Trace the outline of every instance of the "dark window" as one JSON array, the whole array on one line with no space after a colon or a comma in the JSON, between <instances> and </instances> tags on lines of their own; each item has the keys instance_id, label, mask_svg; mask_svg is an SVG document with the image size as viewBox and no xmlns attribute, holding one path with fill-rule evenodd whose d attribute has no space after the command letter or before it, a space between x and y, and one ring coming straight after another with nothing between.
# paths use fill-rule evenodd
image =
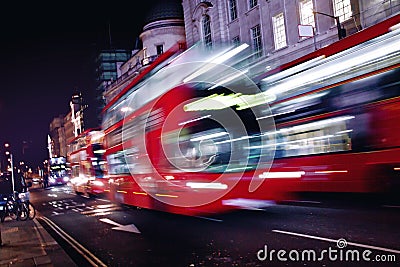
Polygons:
<instances>
[{"instance_id":1,"label":"dark window","mask_svg":"<svg viewBox=\"0 0 400 267\"><path fill-rule=\"evenodd\" d=\"M262 45L261 34L260 25L257 25L251 29L252 33L252 37L253 47L255 54L256 57L261 57L262 55Z\"/></svg>"},{"instance_id":2,"label":"dark window","mask_svg":"<svg viewBox=\"0 0 400 267\"><path fill-rule=\"evenodd\" d=\"M232 43L236 46L238 46L240 43L240 37L239 36L235 36L232 40Z\"/></svg>"},{"instance_id":3,"label":"dark window","mask_svg":"<svg viewBox=\"0 0 400 267\"><path fill-rule=\"evenodd\" d=\"M255 7L258 3L258 0L250 0L249 3L249 7L251 8Z\"/></svg>"},{"instance_id":4,"label":"dark window","mask_svg":"<svg viewBox=\"0 0 400 267\"><path fill-rule=\"evenodd\" d=\"M159 55L163 54L164 50L163 52L163 45L158 45L156 46L157 54L158 55Z\"/></svg>"},{"instance_id":5,"label":"dark window","mask_svg":"<svg viewBox=\"0 0 400 267\"><path fill-rule=\"evenodd\" d=\"M206 14L203 18L203 27L204 43L207 47L211 47L212 45L211 27L210 17L207 15Z\"/></svg>"},{"instance_id":6,"label":"dark window","mask_svg":"<svg viewBox=\"0 0 400 267\"><path fill-rule=\"evenodd\" d=\"M229 3L230 18L231 20L235 20L237 17L237 9L236 0L230 0Z\"/></svg>"}]
</instances>

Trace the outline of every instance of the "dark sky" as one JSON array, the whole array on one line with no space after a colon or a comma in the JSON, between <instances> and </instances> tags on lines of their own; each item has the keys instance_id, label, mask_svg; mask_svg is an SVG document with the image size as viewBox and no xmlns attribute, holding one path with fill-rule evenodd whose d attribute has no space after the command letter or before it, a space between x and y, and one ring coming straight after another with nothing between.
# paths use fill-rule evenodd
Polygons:
<instances>
[{"instance_id":1,"label":"dark sky","mask_svg":"<svg viewBox=\"0 0 400 267\"><path fill-rule=\"evenodd\" d=\"M84 97L90 103L95 93L95 78L94 73L95 67L93 59L99 50L110 48L110 40L109 29L111 34L111 43L114 48L134 49L136 37L142 32L144 18L154 1L140 1L140 7L136 5L138 1L95 1L54 1L50 2L36 1L25 2L17 1L8 1L2 4L2 14L0 18L0 67L0 154L4 151L4 142L10 142L15 160L24 160L36 167L40 163L47 157L47 135L49 131L49 125L53 118L61 114L66 115L69 110L69 101L74 91L81 91ZM22 156L22 141L28 141L29 147Z\"/></svg>"}]
</instances>

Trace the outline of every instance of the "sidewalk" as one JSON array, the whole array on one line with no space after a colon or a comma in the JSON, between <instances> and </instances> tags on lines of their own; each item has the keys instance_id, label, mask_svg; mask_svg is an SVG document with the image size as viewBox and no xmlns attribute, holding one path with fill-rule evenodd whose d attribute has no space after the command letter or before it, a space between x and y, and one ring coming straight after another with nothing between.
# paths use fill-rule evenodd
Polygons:
<instances>
[{"instance_id":1,"label":"sidewalk","mask_svg":"<svg viewBox=\"0 0 400 267\"><path fill-rule=\"evenodd\" d=\"M35 266L48 267L52 266L57 267L72 266L77 266L67 254L41 225L36 219L24 221L11 220L11 218L6 218L5 222L0 224L0 228L3 244L0 248L0 267L12 266L15 267L28 267Z\"/></svg>"}]
</instances>

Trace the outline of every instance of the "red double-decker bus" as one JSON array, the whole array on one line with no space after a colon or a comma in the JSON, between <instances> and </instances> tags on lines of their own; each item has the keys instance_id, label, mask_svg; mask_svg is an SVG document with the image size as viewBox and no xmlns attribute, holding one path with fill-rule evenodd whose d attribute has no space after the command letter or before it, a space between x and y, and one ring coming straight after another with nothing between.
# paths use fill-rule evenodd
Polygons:
<instances>
[{"instance_id":1,"label":"red double-decker bus","mask_svg":"<svg viewBox=\"0 0 400 267\"><path fill-rule=\"evenodd\" d=\"M184 51L179 51L150 67L154 69L146 80L133 80L130 86L105 108L103 126L105 134L106 154L110 187L110 199L128 205L190 215L211 213L234 209L239 206L254 207L270 205L272 200L280 199L282 194L282 181L265 182L270 190L252 190L260 185L260 181L252 181L257 172L268 170L273 154L264 150L250 148L248 144L260 144L264 138L260 134L260 127L250 109L227 112L221 109L227 106L218 100L214 101L212 97L219 94L231 94L231 90L221 85L227 78L239 94L245 93L254 95L260 91L257 85L237 68L249 56L245 50L249 46L245 44L238 46L219 46L212 49L200 46L193 47ZM192 108L199 102L207 100L214 102L204 110ZM228 143L229 138L244 140L240 145ZM265 124L263 130L270 127ZM250 133L254 138L247 137ZM248 145L243 148L242 143Z\"/></svg>"},{"instance_id":2,"label":"red double-decker bus","mask_svg":"<svg viewBox=\"0 0 400 267\"><path fill-rule=\"evenodd\" d=\"M64 157L51 157L49 161L49 170L48 185L60 185L66 184L68 183L70 178L69 175L69 169L67 165L66 158Z\"/></svg>"},{"instance_id":3,"label":"red double-decker bus","mask_svg":"<svg viewBox=\"0 0 400 267\"><path fill-rule=\"evenodd\" d=\"M257 77L251 77L251 64L246 64L247 55L243 55L246 45L211 49L194 47L155 64L146 79L136 79L106 107L103 125L106 142L106 155L109 171L110 199L129 205L190 215L218 212L239 208L260 208L277 201L294 197L297 192L387 192L398 187L398 172L400 168L400 140L397 134L399 118L400 36L398 28L400 16L396 16L383 22Z\"/></svg>"},{"instance_id":4,"label":"red double-decker bus","mask_svg":"<svg viewBox=\"0 0 400 267\"><path fill-rule=\"evenodd\" d=\"M390 194L399 192L400 186L399 174L400 160L400 139L396 132L400 129L397 122L400 118L400 92L399 88L400 74L400 35L399 30L400 16L397 15L373 26L271 71L256 79L264 94L275 97L269 104L276 124L276 150L273 167L266 177L274 176L274 172L283 174L295 172L299 174L297 181L288 185L289 190L298 196L305 192L359 193L370 195L374 193Z\"/></svg>"},{"instance_id":5,"label":"red double-decker bus","mask_svg":"<svg viewBox=\"0 0 400 267\"><path fill-rule=\"evenodd\" d=\"M105 151L103 145L104 133L99 129L88 129L73 139L69 144L67 157L71 170L71 176L70 183L73 189L77 194L89 196L94 196L108 192L108 181L106 173L106 162L103 156Z\"/></svg>"}]
</instances>

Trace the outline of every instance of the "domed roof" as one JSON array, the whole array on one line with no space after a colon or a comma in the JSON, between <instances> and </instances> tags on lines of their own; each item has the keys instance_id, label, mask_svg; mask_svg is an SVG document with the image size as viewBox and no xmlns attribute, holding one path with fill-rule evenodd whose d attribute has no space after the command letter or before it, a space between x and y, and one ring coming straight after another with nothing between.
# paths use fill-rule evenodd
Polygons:
<instances>
[{"instance_id":1,"label":"domed roof","mask_svg":"<svg viewBox=\"0 0 400 267\"><path fill-rule=\"evenodd\" d=\"M147 24L154 21L166 19L175 19L173 18L183 19L183 10L181 0L159 0L149 11L146 16L144 20L144 24Z\"/></svg>"}]
</instances>

